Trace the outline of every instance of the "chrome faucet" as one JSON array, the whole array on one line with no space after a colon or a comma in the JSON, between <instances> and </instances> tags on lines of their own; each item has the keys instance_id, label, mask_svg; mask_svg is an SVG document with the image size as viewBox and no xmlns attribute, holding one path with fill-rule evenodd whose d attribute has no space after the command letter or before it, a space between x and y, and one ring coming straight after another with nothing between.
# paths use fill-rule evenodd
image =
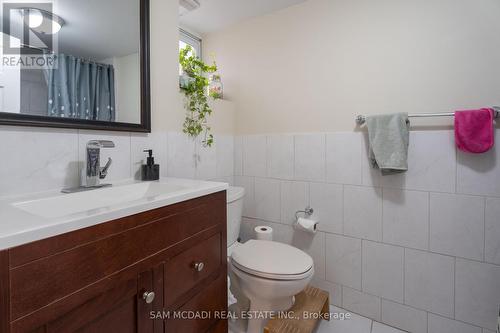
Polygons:
<instances>
[{"instance_id":1,"label":"chrome faucet","mask_svg":"<svg viewBox=\"0 0 500 333\"><path fill-rule=\"evenodd\" d=\"M109 158L105 166L101 168L100 161L100 148L114 148L115 146L114 141L102 140L92 140L87 143L86 148L86 152L85 169L82 175L82 187L91 188L107 186L106 184L100 184L100 180L105 179L107 175L108 170L112 163L112 159Z\"/></svg>"}]
</instances>

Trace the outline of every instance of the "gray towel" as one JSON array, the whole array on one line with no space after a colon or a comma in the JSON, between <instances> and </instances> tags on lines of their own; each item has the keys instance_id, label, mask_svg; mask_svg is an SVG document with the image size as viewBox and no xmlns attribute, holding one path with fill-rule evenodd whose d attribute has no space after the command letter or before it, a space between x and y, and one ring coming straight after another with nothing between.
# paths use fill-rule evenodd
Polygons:
<instances>
[{"instance_id":1,"label":"gray towel","mask_svg":"<svg viewBox=\"0 0 500 333\"><path fill-rule=\"evenodd\" d=\"M404 172L408 170L408 166L407 162L409 141L409 125L408 114L403 113L385 115L369 116L365 119L368 129L369 137L370 153L369 157L373 167L378 167L384 175Z\"/></svg>"}]
</instances>

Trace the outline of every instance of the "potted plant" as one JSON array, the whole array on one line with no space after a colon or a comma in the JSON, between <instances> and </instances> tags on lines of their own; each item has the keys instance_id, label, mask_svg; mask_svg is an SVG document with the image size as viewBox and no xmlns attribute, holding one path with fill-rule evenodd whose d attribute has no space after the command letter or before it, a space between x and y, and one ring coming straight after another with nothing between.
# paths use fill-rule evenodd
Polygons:
<instances>
[{"instance_id":1,"label":"potted plant","mask_svg":"<svg viewBox=\"0 0 500 333\"><path fill-rule=\"evenodd\" d=\"M193 54L191 46L188 45L179 51L179 62L182 68L183 72L180 78L180 87L186 98L185 106L187 111L186 117L183 126L183 132L189 136L195 138L204 133L203 145L210 147L214 142L213 136L210 132L211 129L208 125L207 118L211 115L212 111L208 103L207 89L209 82L206 76L209 74L214 73L217 69L215 62L211 65L207 65Z\"/></svg>"}]
</instances>

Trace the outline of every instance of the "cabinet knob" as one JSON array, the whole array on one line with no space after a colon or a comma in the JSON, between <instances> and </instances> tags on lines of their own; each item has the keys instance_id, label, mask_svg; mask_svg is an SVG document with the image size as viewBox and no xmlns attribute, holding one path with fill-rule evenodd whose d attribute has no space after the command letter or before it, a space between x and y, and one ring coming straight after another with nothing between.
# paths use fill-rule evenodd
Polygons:
<instances>
[{"instance_id":1,"label":"cabinet knob","mask_svg":"<svg viewBox=\"0 0 500 333\"><path fill-rule=\"evenodd\" d=\"M151 304L154 300L155 298L155 294L154 292L150 292L146 291L143 295L143 299L147 304Z\"/></svg>"},{"instance_id":2,"label":"cabinet knob","mask_svg":"<svg viewBox=\"0 0 500 333\"><path fill-rule=\"evenodd\" d=\"M197 262L199 263L194 263L194 269L199 272L201 272L204 268L204 263L202 262Z\"/></svg>"}]
</instances>

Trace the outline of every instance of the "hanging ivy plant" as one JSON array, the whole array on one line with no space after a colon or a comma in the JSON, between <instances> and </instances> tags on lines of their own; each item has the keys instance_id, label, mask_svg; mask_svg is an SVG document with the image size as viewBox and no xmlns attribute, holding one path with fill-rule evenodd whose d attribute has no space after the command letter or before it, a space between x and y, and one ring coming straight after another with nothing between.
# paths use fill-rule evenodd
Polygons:
<instances>
[{"instance_id":1,"label":"hanging ivy plant","mask_svg":"<svg viewBox=\"0 0 500 333\"><path fill-rule=\"evenodd\" d=\"M180 50L179 57L179 62L182 68L183 73L180 79L180 87L186 98L186 108L187 112L182 131L191 137L195 138L204 133L203 145L208 147L212 146L214 140L213 136L210 132L210 128L208 124L207 118L211 115L212 111L208 104L207 89L209 82L207 78L207 74L214 73L217 69L215 62L211 65L208 65L194 55L191 46L187 45L186 47Z\"/></svg>"}]
</instances>

